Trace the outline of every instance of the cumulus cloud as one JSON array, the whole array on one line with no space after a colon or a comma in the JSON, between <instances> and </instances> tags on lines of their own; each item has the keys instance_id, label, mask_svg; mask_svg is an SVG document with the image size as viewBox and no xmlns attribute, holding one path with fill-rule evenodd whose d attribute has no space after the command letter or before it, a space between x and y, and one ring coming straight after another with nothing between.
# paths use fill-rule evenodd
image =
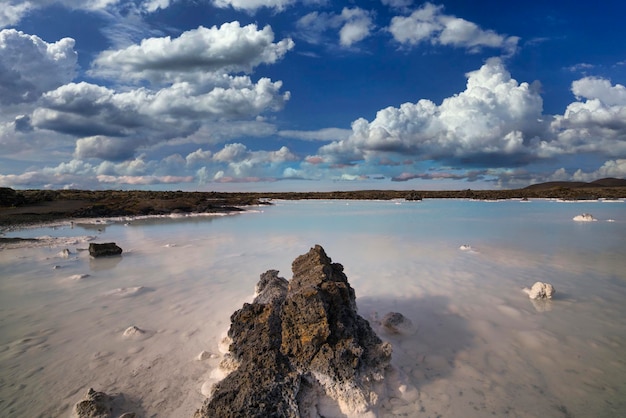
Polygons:
<instances>
[{"instance_id":1,"label":"cumulus cloud","mask_svg":"<svg viewBox=\"0 0 626 418\"><path fill-rule=\"evenodd\" d=\"M344 8L342 11L341 16L344 21L344 23L339 32L340 44L345 47L349 47L358 42L364 39L370 35L370 31L375 27L371 17L370 13L357 7L355 8Z\"/></svg>"},{"instance_id":2,"label":"cumulus cloud","mask_svg":"<svg viewBox=\"0 0 626 418\"><path fill-rule=\"evenodd\" d=\"M501 35L492 30L483 30L476 24L467 20L443 13L443 6L425 3L408 16L397 16L393 18L388 29L396 41L402 44L414 46L423 42L429 42L435 45L446 45L464 48L475 51L485 47L494 48L501 48L510 53L514 52L518 42L519 37Z\"/></svg>"},{"instance_id":3,"label":"cumulus cloud","mask_svg":"<svg viewBox=\"0 0 626 418\"><path fill-rule=\"evenodd\" d=\"M578 169L573 172L567 170L563 167L556 170L552 173L544 178L541 178L537 181L576 181L591 182L603 178L626 178L626 159L616 159L604 162L602 166L595 170L586 172L581 169Z\"/></svg>"},{"instance_id":4,"label":"cumulus cloud","mask_svg":"<svg viewBox=\"0 0 626 418\"><path fill-rule=\"evenodd\" d=\"M77 60L77 54L74 50L75 41L70 38L65 38L53 43L47 43L37 36L28 34L12 29L0 30L0 104L9 105L34 102L45 92L56 88L71 81L76 74Z\"/></svg>"},{"instance_id":5,"label":"cumulus cloud","mask_svg":"<svg viewBox=\"0 0 626 418\"><path fill-rule=\"evenodd\" d=\"M42 106L33 112L32 125L40 129L46 129L86 138L77 143L76 155L97 158L112 158L116 160L127 157L140 146L189 135L197 131L202 123L208 123L212 120L225 119L250 118L269 110L279 110L289 98L289 93L280 94L282 83L263 78L254 85L249 79L240 77L234 87L213 89L203 94L197 94L193 86L187 83L178 83L155 92L143 88L120 93L108 88L87 83L71 83L43 95ZM132 140L103 139L109 137L132 137Z\"/></svg>"},{"instance_id":6,"label":"cumulus cloud","mask_svg":"<svg viewBox=\"0 0 626 418\"><path fill-rule=\"evenodd\" d=\"M467 74L467 86L464 91L443 101L439 106L429 100L423 99L415 103L404 103L399 108L389 107L378 111L375 119L370 122L361 118L353 122L351 136L347 139L333 142L320 148L320 155L338 162L346 162L371 158L386 153L410 154L422 159L456 160L468 162L473 160L479 164L509 164L523 161L527 157L529 144L541 131L542 98L528 83L519 83L511 77L500 59L494 58L489 60L478 70Z\"/></svg>"},{"instance_id":7,"label":"cumulus cloud","mask_svg":"<svg viewBox=\"0 0 626 418\"><path fill-rule=\"evenodd\" d=\"M612 85L609 80L591 77L587 77L572 82L572 91L579 100L568 105L563 115L556 115L551 123L551 131L556 137L555 141L542 141L541 146L541 153L546 156L587 152L599 153L614 157L622 157L626 155L626 88L621 84Z\"/></svg>"},{"instance_id":8,"label":"cumulus cloud","mask_svg":"<svg viewBox=\"0 0 626 418\"><path fill-rule=\"evenodd\" d=\"M626 105L626 87L620 84L612 85L610 81L605 79L593 77L585 77L585 78L572 82L572 91L578 99L583 98L592 100L597 99L606 105L610 106L617 105Z\"/></svg>"},{"instance_id":9,"label":"cumulus cloud","mask_svg":"<svg viewBox=\"0 0 626 418\"><path fill-rule=\"evenodd\" d=\"M232 144L227 144L223 149L216 153L213 158L215 161L228 162L238 162L244 160L248 156L249 152L246 146L237 142Z\"/></svg>"},{"instance_id":10,"label":"cumulus cloud","mask_svg":"<svg viewBox=\"0 0 626 418\"><path fill-rule=\"evenodd\" d=\"M295 23L298 30L298 36L308 42L313 44L330 43L326 35L329 30L333 32L338 31L339 44L343 47L350 47L354 44L361 41L369 36L371 32L375 27L371 13L358 7L352 8L344 8L340 14L321 12L314 11L302 17Z\"/></svg>"},{"instance_id":11,"label":"cumulus cloud","mask_svg":"<svg viewBox=\"0 0 626 418\"><path fill-rule=\"evenodd\" d=\"M626 178L626 159L607 160L598 170L590 173L584 173L580 169L575 172L573 176L574 180L589 181L593 181L602 178L612 177L615 178Z\"/></svg>"},{"instance_id":12,"label":"cumulus cloud","mask_svg":"<svg viewBox=\"0 0 626 418\"><path fill-rule=\"evenodd\" d=\"M223 149L217 152L213 156L213 161L219 164L214 178L273 178L280 177L286 163L298 161L298 157L294 154L288 148L284 146L275 151L253 151L249 149L244 145L239 143L226 144Z\"/></svg>"},{"instance_id":13,"label":"cumulus cloud","mask_svg":"<svg viewBox=\"0 0 626 418\"><path fill-rule=\"evenodd\" d=\"M288 37L274 44L274 33L269 25L259 30L254 23L241 27L238 21L209 28L201 27L183 33L177 38L166 37L145 39L138 45L132 45L124 49L104 51L95 59L91 73L95 76L136 80L146 79L154 83L183 81L198 78L198 74L249 72L258 65L275 63L294 47L294 42Z\"/></svg>"},{"instance_id":14,"label":"cumulus cloud","mask_svg":"<svg viewBox=\"0 0 626 418\"><path fill-rule=\"evenodd\" d=\"M211 151L205 151L200 148L195 151L187 155L185 159L187 166L193 166L200 163L206 163L210 161L212 156Z\"/></svg>"}]
</instances>

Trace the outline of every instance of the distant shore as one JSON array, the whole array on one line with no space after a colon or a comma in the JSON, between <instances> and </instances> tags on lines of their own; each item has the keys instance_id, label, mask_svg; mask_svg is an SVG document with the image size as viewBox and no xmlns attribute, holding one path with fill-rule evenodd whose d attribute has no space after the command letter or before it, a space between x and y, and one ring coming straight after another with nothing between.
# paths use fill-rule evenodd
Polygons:
<instances>
[{"instance_id":1,"label":"distant shore","mask_svg":"<svg viewBox=\"0 0 626 418\"><path fill-rule=\"evenodd\" d=\"M0 228L49 222L62 219L160 215L198 213L228 213L243 211L246 207L271 204L271 200L305 200L316 199L329 200L333 199L352 200L383 200L402 199L414 201L425 199L465 199L488 200L545 198L550 199L575 200L626 199L626 179L602 179L591 183L573 182L561 182L543 183L520 189L492 190L445 190L437 191L415 190L377 190L314 192L198 192L166 191L123 191L107 190L99 191L77 190L15 190L8 188L0 188Z\"/></svg>"}]
</instances>

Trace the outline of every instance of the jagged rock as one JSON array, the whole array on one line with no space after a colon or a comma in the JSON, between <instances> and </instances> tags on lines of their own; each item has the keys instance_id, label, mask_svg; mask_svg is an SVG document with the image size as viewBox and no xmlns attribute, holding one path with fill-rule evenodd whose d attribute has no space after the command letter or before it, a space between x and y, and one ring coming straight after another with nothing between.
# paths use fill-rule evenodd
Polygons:
<instances>
[{"instance_id":1,"label":"jagged rock","mask_svg":"<svg viewBox=\"0 0 626 418\"><path fill-rule=\"evenodd\" d=\"M263 274L257 286L257 295L252 304L247 303L232 315L228 336L232 339L227 356L236 361L236 369L215 385L212 395L193 417L314 417L318 416L316 400L318 395L328 396L335 401L344 414L365 414L377 405L376 386L383 378L391 359L391 345L380 340L366 320L357 314L355 292L348 282L341 265L333 262L319 245L295 259L292 265L293 277L290 282L278 276L278 271L271 270Z\"/></svg>"},{"instance_id":2,"label":"jagged rock","mask_svg":"<svg viewBox=\"0 0 626 418\"><path fill-rule=\"evenodd\" d=\"M96 257L113 256L122 254L122 249L114 243L113 242L109 243L104 243L100 244L96 243L89 243L89 252L92 257Z\"/></svg>"},{"instance_id":3,"label":"jagged rock","mask_svg":"<svg viewBox=\"0 0 626 418\"><path fill-rule=\"evenodd\" d=\"M279 303L285 296L287 292L289 283L286 279L278 276L278 270L270 270L260 276L260 279L256 286L255 292L256 296L252 303L264 304L273 303Z\"/></svg>"},{"instance_id":4,"label":"jagged rock","mask_svg":"<svg viewBox=\"0 0 626 418\"><path fill-rule=\"evenodd\" d=\"M523 291L528 294L529 298L534 300L541 299L551 299L556 292L555 288L551 284L547 283L540 282L536 282L530 289L524 287Z\"/></svg>"},{"instance_id":5,"label":"jagged rock","mask_svg":"<svg viewBox=\"0 0 626 418\"><path fill-rule=\"evenodd\" d=\"M110 418L113 416L112 412L113 408L112 405L113 397L110 396L103 392L97 392L91 387L85 397L74 406L73 415L74 418Z\"/></svg>"},{"instance_id":6,"label":"jagged rock","mask_svg":"<svg viewBox=\"0 0 626 418\"><path fill-rule=\"evenodd\" d=\"M384 330L391 334L405 334L405 335L414 333L415 331L412 321L400 313L394 312L389 312L382 318L381 324Z\"/></svg>"}]
</instances>

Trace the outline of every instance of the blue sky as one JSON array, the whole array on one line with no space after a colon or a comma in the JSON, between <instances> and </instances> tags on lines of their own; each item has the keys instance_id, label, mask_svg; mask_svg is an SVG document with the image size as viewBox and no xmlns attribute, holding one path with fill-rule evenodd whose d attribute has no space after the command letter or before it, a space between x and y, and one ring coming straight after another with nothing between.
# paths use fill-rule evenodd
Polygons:
<instances>
[{"instance_id":1,"label":"blue sky","mask_svg":"<svg viewBox=\"0 0 626 418\"><path fill-rule=\"evenodd\" d=\"M305 0L0 0L0 186L21 188L148 189L252 191L299 190L516 188L543 181L626 177L626 24L626 4L617 0L591 4L553 0L520 2L466 1L425 2L406 0L337 1Z\"/></svg>"}]
</instances>

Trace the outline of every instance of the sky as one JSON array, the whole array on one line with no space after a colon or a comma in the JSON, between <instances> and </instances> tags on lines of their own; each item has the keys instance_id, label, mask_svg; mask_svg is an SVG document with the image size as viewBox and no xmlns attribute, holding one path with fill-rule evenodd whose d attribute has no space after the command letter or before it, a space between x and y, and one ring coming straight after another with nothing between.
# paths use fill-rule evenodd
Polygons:
<instances>
[{"instance_id":1,"label":"sky","mask_svg":"<svg viewBox=\"0 0 626 418\"><path fill-rule=\"evenodd\" d=\"M446 1L388 0L339 1L311 0L0 0L0 186L18 189L126 189L228 191L312 191L372 189L486 189L517 188L544 181L590 181L607 177L626 177L626 2L610 0L595 4L557 0L515 2L450 0Z\"/></svg>"}]
</instances>

